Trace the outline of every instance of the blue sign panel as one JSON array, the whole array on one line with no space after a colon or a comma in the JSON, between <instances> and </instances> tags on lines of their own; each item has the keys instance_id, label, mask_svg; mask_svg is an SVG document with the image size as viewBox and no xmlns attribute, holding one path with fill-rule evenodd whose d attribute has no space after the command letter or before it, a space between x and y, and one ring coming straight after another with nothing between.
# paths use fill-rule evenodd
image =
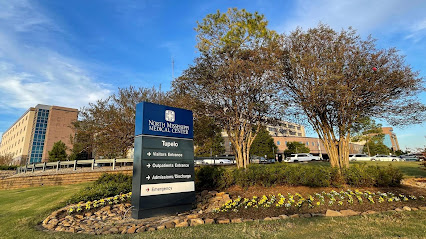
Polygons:
<instances>
[{"instance_id":1,"label":"blue sign panel","mask_svg":"<svg viewBox=\"0 0 426 239\"><path fill-rule=\"evenodd\" d=\"M135 136L142 135L151 135L169 137L186 138L193 139L193 118L192 111L146 102L142 102L136 105Z\"/></svg>"},{"instance_id":2,"label":"blue sign panel","mask_svg":"<svg viewBox=\"0 0 426 239\"><path fill-rule=\"evenodd\" d=\"M192 209L192 205L195 200L194 166L193 125L193 117L192 112L184 109L177 108L145 102L137 104L136 110L134 154L132 189L132 217L138 219L160 215L179 213L185 211Z\"/></svg>"}]
</instances>

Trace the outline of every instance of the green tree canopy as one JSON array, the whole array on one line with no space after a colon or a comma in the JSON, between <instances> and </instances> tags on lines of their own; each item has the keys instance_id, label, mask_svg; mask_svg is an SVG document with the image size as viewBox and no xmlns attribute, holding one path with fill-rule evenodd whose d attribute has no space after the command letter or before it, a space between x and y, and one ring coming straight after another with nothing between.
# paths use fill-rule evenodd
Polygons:
<instances>
[{"instance_id":1,"label":"green tree canopy","mask_svg":"<svg viewBox=\"0 0 426 239\"><path fill-rule=\"evenodd\" d=\"M364 148L364 152L370 156L377 155L373 153L375 152L370 152L370 146L377 148L381 144L383 144L384 137L381 124L376 124L375 121L368 117L361 118L353 124L351 132L352 137L351 141L357 142L364 141L365 143ZM379 148L385 149L380 146Z\"/></svg>"},{"instance_id":2,"label":"green tree canopy","mask_svg":"<svg viewBox=\"0 0 426 239\"><path fill-rule=\"evenodd\" d=\"M310 149L304 144L300 142L292 141L294 142L287 142L287 148L284 152L285 155L288 155L298 153L309 153L310 151Z\"/></svg>"},{"instance_id":3,"label":"green tree canopy","mask_svg":"<svg viewBox=\"0 0 426 239\"><path fill-rule=\"evenodd\" d=\"M203 113L215 120L213 121L226 131L234 149L238 167L248 167L250 147L260 128L272 111L272 106L273 97L279 88L273 83L277 81L274 72L274 66L277 61L274 51L277 47L277 34L267 28L267 22L262 14L252 13L234 8L224 13L219 12L207 15L196 27L198 43L197 47L201 54L195 61L195 65L184 71L182 75L172 83L175 94L190 96L195 98L204 105Z\"/></svg>"},{"instance_id":4,"label":"green tree canopy","mask_svg":"<svg viewBox=\"0 0 426 239\"><path fill-rule=\"evenodd\" d=\"M368 153L372 154L369 156L373 156L379 154L390 155L388 154L392 151L383 143L384 138L383 134L382 137L376 137L370 140L365 144L363 149L364 153Z\"/></svg>"},{"instance_id":5,"label":"green tree canopy","mask_svg":"<svg viewBox=\"0 0 426 239\"><path fill-rule=\"evenodd\" d=\"M67 146L61 140L59 141L54 143L54 144L51 151L48 151L49 156L49 160L50 162L61 161L65 161L67 158L67 152L66 154Z\"/></svg>"},{"instance_id":6,"label":"green tree canopy","mask_svg":"<svg viewBox=\"0 0 426 239\"><path fill-rule=\"evenodd\" d=\"M262 156L267 155L267 158L275 158L275 154L277 151L277 147L275 144L273 139L265 127L262 127L254 140L252 145L250 149L250 155Z\"/></svg>"}]
</instances>

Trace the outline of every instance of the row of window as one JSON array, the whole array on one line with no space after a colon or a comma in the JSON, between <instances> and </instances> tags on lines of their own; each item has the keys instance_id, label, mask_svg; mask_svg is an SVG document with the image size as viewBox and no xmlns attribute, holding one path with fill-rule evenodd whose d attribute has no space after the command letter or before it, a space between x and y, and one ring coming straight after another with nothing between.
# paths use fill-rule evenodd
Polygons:
<instances>
[{"instance_id":1,"label":"row of window","mask_svg":"<svg viewBox=\"0 0 426 239\"><path fill-rule=\"evenodd\" d=\"M34 163L41 162L42 158L42 154L44 146L44 142L46 131L49 114L49 110L39 109L37 113L37 117L34 132L30 155L30 163Z\"/></svg>"},{"instance_id":2,"label":"row of window","mask_svg":"<svg viewBox=\"0 0 426 239\"><path fill-rule=\"evenodd\" d=\"M21 135L23 131L25 134L26 125L25 127L15 134L14 134L11 136L9 137L11 138L5 139L9 136L5 136L5 134L2 138L6 140L2 140L1 145L3 146L12 141L17 137Z\"/></svg>"},{"instance_id":3,"label":"row of window","mask_svg":"<svg viewBox=\"0 0 426 239\"><path fill-rule=\"evenodd\" d=\"M310 143L311 143L311 146L319 146L319 143L317 142L307 142L305 143L308 148ZM285 141L284 142L285 146L286 145L290 142L293 142L294 141L289 141L289 142ZM280 145L281 143L280 141L276 141L276 145ZM300 143L304 144L301 140Z\"/></svg>"},{"instance_id":4,"label":"row of window","mask_svg":"<svg viewBox=\"0 0 426 239\"><path fill-rule=\"evenodd\" d=\"M5 150L4 149L1 153L1 155L12 154L12 158L13 157L19 154L20 153L22 153L22 148L18 149L20 150L16 150L16 152L8 152Z\"/></svg>"},{"instance_id":5,"label":"row of window","mask_svg":"<svg viewBox=\"0 0 426 239\"><path fill-rule=\"evenodd\" d=\"M27 116L17 123L15 123L15 127L14 125L10 130L9 129L7 133L5 133L5 136L9 136L12 133L18 128L19 128L21 124L25 124L23 123L28 120L28 114Z\"/></svg>"}]
</instances>

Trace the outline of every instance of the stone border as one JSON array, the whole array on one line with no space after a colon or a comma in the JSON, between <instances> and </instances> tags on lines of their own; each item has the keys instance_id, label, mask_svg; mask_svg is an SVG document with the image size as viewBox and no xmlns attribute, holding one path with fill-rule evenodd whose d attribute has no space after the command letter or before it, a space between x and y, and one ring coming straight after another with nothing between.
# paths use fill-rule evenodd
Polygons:
<instances>
[{"instance_id":1,"label":"stone border","mask_svg":"<svg viewBox=\"0 0 426 239\"><path fill-rule=\"evenodd\" d=\"M72 205L60 209L54 212L43 221L42 225L46 230L76 233L101 234L130 234L148 231L162 230L164 229L195 226L206 224L220 224L239 223L251 221L268 221L295 218L326 217L338 217L377 214L378 212L370 210L363 212L359 212L348 209L339 211L327 210L325 214L317 214L313 213L286 215L284 214L277 217L268 217L259 220L236 218L232 219L222 218L209 218L203 217L204 213L210 212L215 208L219 207L230 200L229 196L226 192L207 191L203 191L201 195L197 195L197 209L184 213L173 216L163 216L137 220L130 218L130 211L131 207L130 203L125 203L105 206L95 211L90 211L83 214L74 214L68 215L68 210ZM409 211L426 210L426 206L415 208L405 207L386 211L384 212L398 212Z\"/></svg>"}]
</instances>

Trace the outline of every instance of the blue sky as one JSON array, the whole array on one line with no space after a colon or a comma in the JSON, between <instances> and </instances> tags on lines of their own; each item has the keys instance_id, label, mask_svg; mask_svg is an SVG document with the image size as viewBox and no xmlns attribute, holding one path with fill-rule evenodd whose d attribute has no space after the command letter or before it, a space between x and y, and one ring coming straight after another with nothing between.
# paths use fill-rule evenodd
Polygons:
<instances>
[{"instance_id":1,"label":"blue sky","mask_svg":"<svg viewBox=\"0 0 426 239\"><path fill-rule=\"evenodd\" d=\"M38 104L46 104L80 108L91 102L104 98L116 91L118 87L139 86L144 87L161 86L163 90L169 90L172 79L172 58L174 62L174 77L179 76L193 61L197 55L195 32L196 22L201 20L208 14L218 10L225 11L231 7L244 8L252 12L257 11L265 15L270 28L280 33L287 33L299 26L305 29L315 26L321 21L338 30L352 26L364 37L370 34L378 40L377 45L384 48L395 47L406 57L406 62L419 72L422 77L426 76L426 2L421 0L403 1L390 0L382 1L343 1L339 0L321 1L310 0L290 1L237 1L227 0L203 1L148 0L142 1L120 0L78 0L68 1L46 0L1 0L0 5L0 135L27 109ZM411 126L401 129L393 127L402 149L426 146L426 123L421 125ZM421 101L426 104L426 94L422 93ZM307 132L309 136L315 133Z\"/></svg>"}]
</instances>

